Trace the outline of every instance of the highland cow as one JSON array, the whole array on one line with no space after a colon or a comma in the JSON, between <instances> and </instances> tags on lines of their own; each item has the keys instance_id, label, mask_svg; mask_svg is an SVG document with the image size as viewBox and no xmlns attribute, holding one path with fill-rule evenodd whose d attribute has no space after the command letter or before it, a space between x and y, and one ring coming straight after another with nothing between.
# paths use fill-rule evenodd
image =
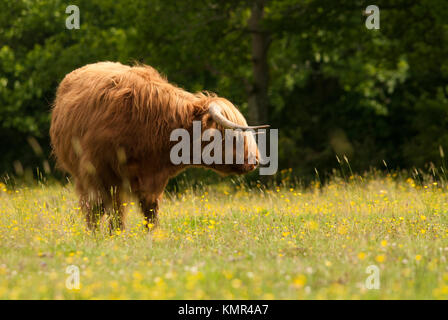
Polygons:
<instances>
[{"instance_id":1,"label":"highland cow","mask_svg":"<svg viewBox=\"0 0 448 320\"><path fill-rule=\"evenodd\" d=\"M74 179L82 210L85 214L88 228L95 229L104 213L111 216L111 227L124 228L123 206L121 200L124 193L129 192L137 197L148 225L157 225L159 203L168 180L189 166L182 164L174 165L170 160L170 151L174 142L170 141L170 134L174 129L183 128L191 132L193 121L200 121L203 128L215 128L222 131L226 128L237 129L255 129L268 126L248 127L245 119L235 106L227 100L210 93L190 93L170 83L153 68L145 65L129 66L111 62L100 62L77 69L66 75L58 87L52 113L50 133L53 151L56 158L58 167L70 174ZM198 165L225 174L242 174L254 170L258 163L258 150L255 150L257 160L255 164L247 162L249 150L246 146L243 164L222 164Z\"/></svg>"}]
</instances>

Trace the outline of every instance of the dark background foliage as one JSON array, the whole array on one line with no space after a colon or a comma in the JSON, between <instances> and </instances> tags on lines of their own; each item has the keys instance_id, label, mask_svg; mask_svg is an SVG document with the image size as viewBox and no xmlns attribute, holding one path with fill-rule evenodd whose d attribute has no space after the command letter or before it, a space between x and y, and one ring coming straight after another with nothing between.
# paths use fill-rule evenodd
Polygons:
<instances>
[{"instance_id":1,"label":"dark background foliage","mask_svg":"<svg viewBox=\"0 0 448 320\"><path fill-rule=\"evenodd\" d=\"M341 159L346 155L354 171L361 172L371 167L408 168L442 165L441 149L448 150L448 2L444 0L426 0L414 1L394 0L369 2L352 0L286 0L228 1L206 0L184 1L156 0L115 1L109 0L83 0L66 2L61 0L0 0L0 163L0 173L13 173L21 168L43 168L45 159L51 159L48 134L51 106L57 85L67 73L88 63L107 60L131 64L136 61L151 65L168 76L169 80L191 91L207 90L216 92L237 104L252 123L268 122L279 131L280 169L290 168L299 177L313 176L316 169L324 173L338 166L336 155ZM381 30L367 30L363 11L370 3L380 7ZM65 29L66 8L70 3L80 7L81 26L79 30ZM43 150L36 152L36 140Z\"/></svg>"}]
</instances>

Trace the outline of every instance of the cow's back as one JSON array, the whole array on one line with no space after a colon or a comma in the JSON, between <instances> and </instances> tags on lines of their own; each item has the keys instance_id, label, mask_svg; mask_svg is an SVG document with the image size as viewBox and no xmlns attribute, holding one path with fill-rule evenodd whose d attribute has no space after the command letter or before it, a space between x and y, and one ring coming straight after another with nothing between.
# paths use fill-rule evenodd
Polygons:
<instances>
[{"instance_id":1,"label":"cow's back","mask_svg":"<svg viewBox=\"0 0 448 320\"><path fill-rule=\"evenodd\" d=\"M109 105L105 99L115 90L114 79L130 70L130 66L125 66L119 63L107 62L100 63L91 64L75 70L66 75L58 87L52 113L50 133L54 153L59 167L75 176L80 174L80 167L83 157L92 162L96 162L97 166L109 155L111 144L119 133L115 130L111 130L113 126L107 119L114 116L108 113Z\"/></svg>"}]
</instances>

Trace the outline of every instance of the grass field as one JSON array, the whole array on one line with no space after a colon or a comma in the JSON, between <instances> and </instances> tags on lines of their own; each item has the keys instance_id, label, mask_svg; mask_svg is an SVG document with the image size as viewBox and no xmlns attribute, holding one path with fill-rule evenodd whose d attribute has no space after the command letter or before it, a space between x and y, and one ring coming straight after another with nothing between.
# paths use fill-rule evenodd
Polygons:
<instances>
[{"instance_id":1,"label":"grass field","mask_svg":"<svg viewBox=\"0 0 448 320\"><path fill-rule=\"evenodd\" d=\"M161 226L150 233L146 232L142 217L134 201L127 202L128 222L126 230L111 235L106 230L93 235L86 231L72 187L56 185L11 189L2 184L0 190L0 299L7 299L324 299L448 299L448 195L445 187L435 182L418 183L411 178L395 178L391 176L372 175L344 180L336 179L322 187L316 184L308 188L275 187L268 189L222 184L165 196L160 215ZM66 288L67 268L71 265L78 266L80 273L80 288L71 290ZM364 284L369 275L365 270L370 264L379 268L380 289L367 289Z\"/></svg>"}]
</instances>

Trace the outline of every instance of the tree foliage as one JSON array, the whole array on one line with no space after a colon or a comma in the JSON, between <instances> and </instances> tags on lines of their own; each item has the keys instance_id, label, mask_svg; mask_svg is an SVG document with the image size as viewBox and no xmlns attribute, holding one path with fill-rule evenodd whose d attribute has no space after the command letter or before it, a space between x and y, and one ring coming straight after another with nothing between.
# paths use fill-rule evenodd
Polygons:
<instances>
[{"instance_id":1,"label":"tree foliage","mask_svg":"<svg viewBox=\"0 0 448 320\"><path fill-rule=\"evenodd\" d=\"M294 168L299 175L311 175L315 169L325 171L337 166L335 155L348 157L356 171L387 162L389 168L420 167L430 163L440 165L440 148L448 150L448 19L448 3L443 0L408 1L400 0L376 1L380 10L381 30L367 30L363 11L370 3L354 0L254 0L264 8L258 30L254 30L249 22L254 9L254 1L232 0L228 1L206 0L191 1L141 0L134 1L80 0L73 3L80 8L81 25L79 30L67 30L65 24L67 3L60 0L0 0L0 94L0 172L12 172L14 161L20 160L24 166L34 167L42 164L27 141L34 136L44 149L44 156L48 158L50 152L48 134L51 106L58 83L69 71L88 63L109 60L130 64L137 61L152 65L168 76L169 80L191 91L210 90L228 98L248 114L250 95L259 93L254 65L261 62L253 54L254 34L265 34L267 72L266 104L267 120L280 131L279 153L281 168Z\"/></svg>"}]
</instances>

